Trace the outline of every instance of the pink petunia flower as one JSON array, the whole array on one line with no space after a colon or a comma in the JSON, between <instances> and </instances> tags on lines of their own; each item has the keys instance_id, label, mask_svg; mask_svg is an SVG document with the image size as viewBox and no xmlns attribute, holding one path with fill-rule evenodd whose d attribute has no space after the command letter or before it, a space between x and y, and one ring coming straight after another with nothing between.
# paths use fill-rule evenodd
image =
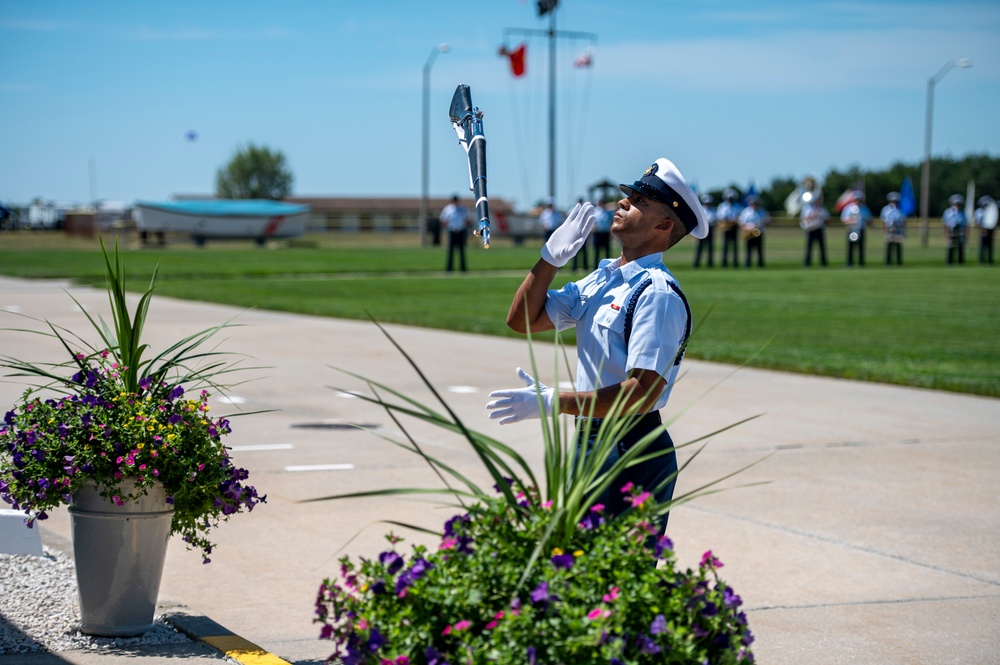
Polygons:
<instances>
[{"instance_id":1,"label":"pink petunia flower","mask_svg":"<svg viewBox=\"0 0 1000 665\"><path fill-rule=\"evenodd\" d=\"M724 564L719 559L715 557L711 550L704 553L701 559L701 566L711 568L718 569L724 567Z\"/></svg>"},{"instance_id":2,"label":"pink petunia flower","mask_svg":"<svg viewBox=\"0 0 1000 665\"><path fill-rule=\"evenodd\" d=\"M632 482L629 482L621 488L621 492L623 493L627 493L633 489L634 485Z\"/></svg>"},{"instance_id":3,"label":"pink petunia flower","mask_svg":"<svg viewBox=\"0 0 1000 665\"><path fill-rule=\"evenodd\" d=\"M640 494L636 496L631 499L631 505L635 507L641 506L651 495L651 493L645 491Z\"/></svg>"},{"instance_id":4,"label":"pink petunia flower","mask_svg":"<svg viewBox=\"0 0 1000 665\"><path fill-rule=\"evenodd\" d=\"M617 587L612 587L607 594L602 597L603 602L612 602L618 598L620 589Z\"/></svg>"},{"instance_id":5,"label":"pink petunia flower","mask_svg":"<svg viewBox=\"0 0 1000 665\"><path fill-rule=\"evenodd\" d=\"M610 616L610 611L598 607L590 611L587 615L588 619L595 620L606 617Z\"/></svg>"}]
</instances>

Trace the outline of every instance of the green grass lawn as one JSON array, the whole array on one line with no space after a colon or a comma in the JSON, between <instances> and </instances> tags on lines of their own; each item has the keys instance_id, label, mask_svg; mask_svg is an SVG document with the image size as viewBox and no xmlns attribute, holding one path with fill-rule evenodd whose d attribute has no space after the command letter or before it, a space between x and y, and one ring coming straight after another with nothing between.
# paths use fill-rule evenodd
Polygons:
<instances>
[{"instance_id":1,"label":"green grass lawn","mask_svg":"<svg viewBox=\"0 0 1000 665\"><path fill-rule=\"evenodd\" d=\"M801 268L803 239L798 228L779 228L769 232L766 248L768 265L764 270L691 268L693 242L687 241L667 254L667 262L685 290L699 324L689 346L688 357L823 375L1000 396L1000 270L975 264L976 246L970 247L968 265L946 267L940 234L932 232L930 248L920 248L916 232L906 246L903 267L884 268L880 232L869 233L868 266L848 270L844 265L844 238L839 229L828 232L829 268ZM126 266L136 289L144 288L155 265L160 271L159 295L326 316L364 319L370 315L381 321L496 335L510 335L503 322L512 294L538 255L539 241L529 241L519 248L500 238L489 251L473 244L467 249L470 273L443 273L444 248L418 246L416 238L371 234L364 236L320 235L277 249L258 249L247 243L221 243L198 249L179 243L160 249L127 250ZM27 277L65 277L100 284L104 270L96 242L65 239L61 234L0 233L0 274ZM564 268L561 280L574 277Z\"/></svg>"}]
</instances>

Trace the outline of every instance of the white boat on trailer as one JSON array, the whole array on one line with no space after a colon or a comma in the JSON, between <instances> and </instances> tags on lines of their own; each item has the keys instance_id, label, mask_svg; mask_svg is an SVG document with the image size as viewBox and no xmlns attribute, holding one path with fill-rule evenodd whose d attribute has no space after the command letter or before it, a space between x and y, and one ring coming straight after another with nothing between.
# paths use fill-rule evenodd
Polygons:
<instances>
[{"instance_id":1,"label":"white boat on trailer","mask_svg":"<svg viewBox=\"0 0 1000 665\"><path fill-rule=\"evenodd\" d=\"M279 201L256 199L207 199L162 202L136 201L136 226L144 241L152 235L156 235L162 244L166 233L176 233L189 234L197 245L202 245L209 239L253 239L262 246L268 239L280 239L297 237L305 233L310 211L309 205L293 204Z\"/></svg>"}]
</instances>

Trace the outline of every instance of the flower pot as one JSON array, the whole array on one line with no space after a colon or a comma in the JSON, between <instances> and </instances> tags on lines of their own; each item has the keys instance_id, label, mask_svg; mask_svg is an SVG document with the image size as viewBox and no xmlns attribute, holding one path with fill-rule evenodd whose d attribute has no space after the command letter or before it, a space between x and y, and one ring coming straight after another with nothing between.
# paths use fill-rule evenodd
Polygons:
<instances>
[{"instance_id":1,"label":"flower pot","mask_svg":"<svg viewBox=\"0 0 1000 665\"><path fill-rule=\"evenodd\" d=\"M173 507L166 503L166 492L160 484L147 489L147 494L119 505L101 496L95 483L89 482L74 494L69 508L81 614L81 632L93 635L123 637L140 635L152 627L154 614L171 527ZM134 492L134 480L122 481L122 495Z\"/></svg>"}]
</instances>

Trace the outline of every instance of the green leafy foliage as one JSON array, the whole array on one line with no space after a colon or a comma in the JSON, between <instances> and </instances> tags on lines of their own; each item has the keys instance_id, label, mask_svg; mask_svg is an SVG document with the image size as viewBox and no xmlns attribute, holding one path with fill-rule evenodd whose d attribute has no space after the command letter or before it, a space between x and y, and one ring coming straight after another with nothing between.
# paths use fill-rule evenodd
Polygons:
<instances>
[{"instance_id":1,"label":"green leafy foliage","mask_svg":"<svg viewBox=\"0 0 1000 665\"><path fill-rule=\"evenodd\" d=\"M279 200L291 193L293 178L291 171L287 167L284 155L279 151L272 151L267 147L250 144L238 150L227 165L218 170L216 176L216 194L219 198L232 199L268 199Z\"/></svg>"},{"instance_id":2,"label":"green leafy foliage","mask_svg":"<svg viewBox=\"0 0 1000 665\"><path fill-rule=\"evenodd\" d=\"M754 662L749 647L753 640L738 596L717 574L723 563L707 551L697 569L677 570L670 540L651 525L657 508L649 494L632 487L630 494L634 509L621 518L603 519L603 506L592 506L564 548L551 547L522 583L525 562L552 527L556 512L534 492L518 495L522 513L517 515L505 500L485 500L447 522L437 551L414 545L408 559L398 546L401 539L390 534L391 549L357 565L344 556L339 577L323 581L315 607L322 636L335 642L335 654L347 665L366 663L456 664L461 663L617 663L730 664Z\"/></svg>"}]
</instances>

